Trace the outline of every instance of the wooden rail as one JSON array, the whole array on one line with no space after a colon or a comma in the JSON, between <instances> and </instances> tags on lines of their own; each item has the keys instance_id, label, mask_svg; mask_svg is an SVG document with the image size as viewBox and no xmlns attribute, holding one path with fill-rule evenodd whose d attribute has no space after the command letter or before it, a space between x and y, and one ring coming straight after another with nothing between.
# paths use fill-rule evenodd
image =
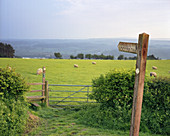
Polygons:
<instances>
[{"instance_id":1,"label":"wooden rail","mask_svg":"<svg viewBox=\"0 0 170 136\"><path fill-rule=\"evenodd\" d=\"M42 92L42 95L40 96L28 96L26 97L29 102L34 101L41 101L41 102L46 104L47 107L49 104L49 100L48 85L48 81L45 81L45 83L29 83L29 85L42 85L42 90L33 90L29 92Z\"/></svg>"}]
</instances>

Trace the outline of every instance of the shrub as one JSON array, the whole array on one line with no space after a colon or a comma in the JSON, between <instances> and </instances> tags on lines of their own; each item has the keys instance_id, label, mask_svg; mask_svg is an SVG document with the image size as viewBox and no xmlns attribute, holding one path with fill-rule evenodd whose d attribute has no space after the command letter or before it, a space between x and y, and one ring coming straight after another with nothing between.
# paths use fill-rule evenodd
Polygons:
<instances>
[{"instance_id":1,"label":"shrub","mask_svg":"<svg viewBox=\"0 0 170 136\"><path fill-rule=\"evenodd\" d=\"M25 92L29 90L29 86L28 86L23 78L13 70L9 69L11 68L6 68L4 69L0 68L0 94L1 92L0 101L0 125L0 135L2 135L7 136L7 135L11 136L16 135L20 133L21 134L24 130L28 115L27 113L28 109L28 106L26 101L25 100Z\"/></svg>"},{"instance_id":2,"label":"shrub","mask_svg":"<svg viewBox=\"0 0 170 136\"><path fill-rule=\"evenodd\" d=\"M92 87L93 90L91 95L90 96L91 99L95 99L96 101L105 105L106 106L111 106L117 108L115 107L121 106L125 106L131 107L132 103L133 92L134 88L135 72L132 70L127 71L123 70L114 70L109 73L108 73L104 76L102 75L98 78L97 78L91 82L93 82Z\"/></svg>"},{"instance_id":3,"label":"shrub","mask_svg":"<svg viewBox=\"0 0 170 136\"><path fill-rule=\"evenodd\" d=\"M20 134L24 131L25 125L28 117L27 110L28 112L28 108L27 104L22 101L18 100L10 99L0 98L0 125L0 135L3 136L13 136L20 133Z\"/></svg>"},{"instance_id":4,"label":"shrub","mask_svg":"<svg viewBox=\"0 0 170 136\"><path fill-rule=\"evenodd\" d=\"M0 92L3 93L4 98L11 99L16 99L14 100L20 99L24 99L24 92L25 92L29 90L29 86L27 85L25 81L21 76L21 75L17 73L12 69L7 67L8 68L0 68Z\"/></svg>"},{"instance_id":5,"label":"shrub","mask_svg":"<svg viewBox=\"0 0 170 136\"><path fill-rule=\"evenodd\" d=\"M170 78L163 77L159 77L151 80L148 79L146 82L148 87L149 88L144 90L143 103L141 119L141 130L144 131L145 131L145 129L149 130L153 133L168 134L170 135L170 130L169 126L170 122L170 108L169 110L170 104Z\"/></svg>"},{"instance_id":6,"label":"shrub","mask_svg":"<svg viewBox=\"0 0 170 136\"><path fill-rule=\"evenodd\" d=\"M113 70L112 72L108 73L104 76L102 75L94 80L92 86L92 93L90 96L90 98L94 99L101 104L100 109L96 109L87 114L88 110L90 112L89 107L86 111L87 115L92 116L91 119L97 121L99 126L103 126L105 123L103 122L109 122L108 128L112 128L113 125L117 130L117 128L122 129L128 128L130 124L131 113L133 97L134 86L135 76L135 71L131 70L130 71L118 70ZM170 113L169 106L170 98L169 100L170 92L170 78L156 78L152 79L147 77L145 80L143 100L140 131L161 134L170 134L169 128L170 120ZM111 118L104 117L109 115ZM86 117L86 114L82 115ZM117 122L118 119L120 123ZM112 120L112 123L109 121ZM94 111L98 111L97 113Z\"/></svg>"}]
</instances>

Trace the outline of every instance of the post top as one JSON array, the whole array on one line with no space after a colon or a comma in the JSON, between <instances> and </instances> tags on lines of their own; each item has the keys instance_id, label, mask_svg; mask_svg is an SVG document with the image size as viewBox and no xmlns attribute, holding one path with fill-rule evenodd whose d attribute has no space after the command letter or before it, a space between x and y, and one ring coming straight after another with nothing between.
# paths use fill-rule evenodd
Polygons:
<instances>
[{"instance_id":1,"label":"post top","mask_svg":"<svg viewBox=\"0 0 170 136\"><path fill-rule=\"evenodd\" d=\"M150 35L144 32L139 35Z\"/></svg>"}]
</instances>

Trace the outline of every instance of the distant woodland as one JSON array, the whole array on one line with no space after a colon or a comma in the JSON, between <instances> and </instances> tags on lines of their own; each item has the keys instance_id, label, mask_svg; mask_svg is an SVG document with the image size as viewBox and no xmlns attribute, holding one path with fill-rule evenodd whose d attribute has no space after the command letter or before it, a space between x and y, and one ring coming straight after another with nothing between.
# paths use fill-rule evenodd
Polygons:
<instances>
[{"instance_id":1,"label":"distant woodland","mask_svg":"<svg viewBox=\"0 0 170 136\"><path fill-rule=\"evenodd\" d=\"M0 42L0 57L13 58L14 56L15 51L11 45L9 44L5 44Z\"/></svg>"},{"instance_id":2,"label":"distant woodland","mask_svg":"<svg viewBox=\"0 0 170 136\"><path fill-rule=\"evenodd\" d=\"M105 55L103 54L99 55L95 54L86 54L80 53L75 56L73 55L70 55L70 59L97 59L110 60L114 60L114 56L112 55ZM136 60L137 58L136 56L132 57L124 57L124 55L119 55L117 59L120 60ZM161 58L157 57L159 58L155 57L152 53L152 55L147 56L147 60L158 60ZM54 52L54 56L58 59L62 59L62 54L59 52L55 53Z\"/></svg>"}]
</instances>

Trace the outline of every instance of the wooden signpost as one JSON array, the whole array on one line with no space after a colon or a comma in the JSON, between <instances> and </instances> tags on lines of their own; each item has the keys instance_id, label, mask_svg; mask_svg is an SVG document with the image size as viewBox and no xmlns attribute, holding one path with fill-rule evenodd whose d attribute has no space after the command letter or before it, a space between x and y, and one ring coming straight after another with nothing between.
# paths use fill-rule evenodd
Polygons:
<instances>
[{"instance_id":1,"label":"wooden signpost","mask_svg":"<svg viewBox=\"0 0 170 136\"><path fill-rule=\"evenodd\" d=\"M130 132L130 136L139 136L140 121L141 115L142 103L143 97L143 93L144 83L146 67L147 53L148 45L149 35L145 33L141 33L143 34L139 34L139 36L138 43L132 43L120 42L118 46L119 50L120 51L132 53L138 54L137 55L136 69L135 80L134 88L133 103L132 110L131 123Z\"/></svg>"}]
</instances>

